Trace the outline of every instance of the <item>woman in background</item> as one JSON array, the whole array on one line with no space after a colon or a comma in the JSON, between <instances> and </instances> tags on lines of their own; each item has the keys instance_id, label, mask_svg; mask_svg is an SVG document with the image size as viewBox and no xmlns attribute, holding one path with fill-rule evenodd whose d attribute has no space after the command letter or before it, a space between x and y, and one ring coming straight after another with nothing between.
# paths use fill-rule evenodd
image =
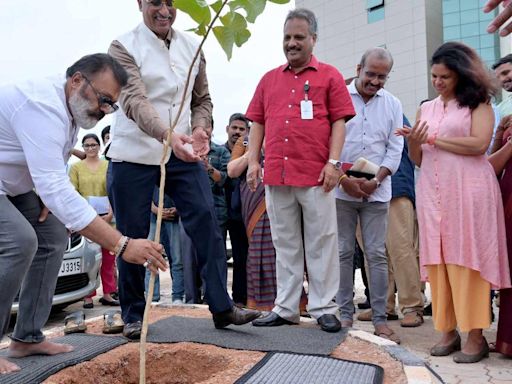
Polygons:
<instances>
[{"instance_id":1,"label":"woman in background","mask_svg":"<svg viewBox=\"0 0 512 384\"><path fill-rule=\"evenodd\" d=\"M82 140L82 144L85 154L85 159L72 165L69 172L70 180L80 194L90 202L100 216L108 223L112 222L113 213L107 198L106 177L108 161L99 158L100 144L99 138L94 134L86 134ZM114 299L111 294L117 291L115 276L115 255L102 247L101 281L102 279L103 296L99 301L104 305L119 306L119 301ZM96 295L95 291L84 299L83 307L88 309L94 306L92 298Z\"/></svg>"}]
</instances>

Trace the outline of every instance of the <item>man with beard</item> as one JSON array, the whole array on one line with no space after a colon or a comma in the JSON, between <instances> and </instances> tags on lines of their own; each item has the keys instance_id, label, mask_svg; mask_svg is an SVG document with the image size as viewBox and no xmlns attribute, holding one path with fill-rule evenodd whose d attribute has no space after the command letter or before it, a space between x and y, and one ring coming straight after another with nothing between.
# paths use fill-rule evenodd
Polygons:
<instances>
[{"instance_id":1,"label":"man with beard","mask_svg":"<svg viewBox=\"0 0 512 384\"><path fill-rule=\"evenodd\" d=\"M501 84L504 90L508 92L512 92L512 54L508 54L496 62L492 67L495 72L497 78ZM501 117L502 118L512 114L512 93L509 93L502 101L497 107Z\"/></svg>"},{"instance_id":2,"label":"man with beard","mask_svg":"<svg viewBox=\"0 0 512 384\"><path fill-rule=\"evenodd\" d=\"M334 193L330 193L337 184L340 174L339 156L344 143L345 123L354 116L354 110L342 75L332 66L318 61L312 52L317 39L317 20L312 11L305 9L297 9L289 12L284 24L283 50L288 63L266 73L260 81L248 109L247 116L252 122L249 143L249 164L247 174L247 184L254 192L262 176L260 161L260 152L265 138L265 162L264 171L265 197L272 235L272 239L276 252L277 294L273 310L269 315L253 321L253 326L276 326L300 322L299 304L303 286L304 264L306 260L308 275L308 313L315 318L323 331L338 332L341 326L338 316L338 307L334 300L339 284L339 264L337 256L337 234Z\"/></svg>"},{"instance_id":3,"label":"man with beard","mask_svg":"<svg viewBox=\"0 0 512 384\"><path fill-rule=\"evenodd\" d=\"M245 305L247 301L247 275L246 268L248 249L248 241L245 226L242 217L241 209L240 182L239 178L229 178L225 184L227 209L228 209L227 231L229 231L233 262L233 278L232 289L234 302L238 305ZM228 139L224 146L231 154L234 145L241 136L246 136L249 131L249 121L242 113L235 113L230 116L228 125L226 131L228 135Z\"/></svg>"},{"instance_id":4,"label":"man with beard","mask_svg":"<svg viewBox=\"0 0 512 384\"><path fill-rule=\"evenodd\" d=\"M54 343L46 340L41 330L48 318L59 271L68 239L67 229L78 232L130 263L147 264L154 270L165 269L165 262L161 255L161 246L144 239L131 240L114 229L97 215L94 209L76 192L66 172L66 163L76 142L79 127L90 129L106 114L114 112L121 89L127 82L127 73L113 58L105 54L96 54L84 57L67 69L66 76L30 81L20 84L0 87L0 280L2 287L0 291L0 329L2 337L8 327L12 303L19 291L19 309L8 355L13 358L37 354L51 355L68 352L74 348L69 345ZM0 375L19 370L17 365L0 357Z\"/></svg>"},{"instance_id":5,"label":"man with beard","mask_svg":"<svg viewBox=\"0 0 512 384\"><path fill-rule=\"evenodd\" d=\"M216 219L208 176L200 162L201 157L208 154L208 137L203 128L210 126L212 106L207 82L204 54L193 64L190 85L185 89L187 73L200 43L188 35L171 27L177 16L172 0L137 0L144 21L132 30L113 41L108 52L119 60L130 76L127 87L123 91L120 99L122 110L116 117L112 125L112 142L107 154L112 160L112 186L111 192L117 227L131 236L146 237L149 231L151 200L154 187L160 180L160 163L163 151L162 141L167 138L171 122L178 118L175 129L169 136L172 153L165 160L167 164L165 191L174 201L181 218L184 229L196 247L199 267L206 283L205 294L216 328L222 328L231 324L244 324L259 316L259 312L243 310L234 307L226 288L227 266L224 241ZM140 339L141 323L145 307L144 286L145 268L124 263L121 259L119 265L119 294L123 319L126 324L122 334L132 339ZM185 96L182 112L178 119L182 97Z\"/></svg>"}]
</instances>

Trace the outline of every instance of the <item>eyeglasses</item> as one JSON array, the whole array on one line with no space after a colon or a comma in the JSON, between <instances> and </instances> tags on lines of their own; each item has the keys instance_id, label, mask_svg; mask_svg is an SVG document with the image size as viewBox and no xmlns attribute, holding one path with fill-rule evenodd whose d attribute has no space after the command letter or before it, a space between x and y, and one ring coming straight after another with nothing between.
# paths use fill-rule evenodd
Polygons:
<instances>
[{"instance_id":1,"label":"eyeglasses","mask_svg":"<svg viewBox=\"0 0 512 384\"><path fill-rule=\"evenodd\" d=\"M98 145L100 144L84 144L83 147L85 149L94 149L100 146Z\"/></svg>"},{"instance_id":2,"label":"eyeglasses","mask_svg":"<svg viewBox=\"0 0 512 384\"><path fill-rule=\"evenodd\" d=\"M107 114L109 114L113 113L119 109L119 106L113 102L110 98L100 94L95 88L92 84L91 82L85 75L81 74L81 75L86 81L91 88L96 94L100 108L101 109Z\"/></svg>"},{"instance_id":3,"label":"eyeglasses","mask_svg":"<svg viewBox=\"0 0 512 384\"><path fill-rule=\"evenodd\" d=\"M378 74L374 72L369 71L365 71L365 76L370 80L372 80L377 78L380 82L386 82L389 76L388 75Z\"/></svg>"},{"instance_id":4,"label":"eyeglasses","mask_svg":"<svg viewBox=\"0 0 512 384\"><path fill-rule=\"evenodd\" d=\"M159 8L164 4L169 8L172 8L173 6L173 0L146 0L146 2L154 7Z\"/></svg>"}]
</instances>

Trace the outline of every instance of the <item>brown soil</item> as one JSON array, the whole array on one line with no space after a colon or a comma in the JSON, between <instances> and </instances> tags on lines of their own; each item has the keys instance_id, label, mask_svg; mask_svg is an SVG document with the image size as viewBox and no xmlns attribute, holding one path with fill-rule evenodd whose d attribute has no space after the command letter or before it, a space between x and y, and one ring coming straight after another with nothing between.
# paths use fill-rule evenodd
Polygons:
<instances>
[{"instance_id":1,"label":"brown soil","mask_svg":"<svg viewBox=\"0 0 512 384\"><path fill-rule=\"evenodd\" d=\"M259 361L266 354L261 352L235 350L187 342L171 344L147 344L146 361L146 378L147 384L190 384L194 383L209 384L222 384L233 383ZM91 360L63 370L47 379L43 384L139 384L139 343L128 343ZM332 352L331 357L376 364L384 368L385 375L384 384L399 384L407 382L401 363L395 360L377 346L355 338L349 337ZM192 317L210 317L209 312L204 309L176 307L174 308L153 308L150 313L150 323L172 315ZM101 333L102 321L88 323L88 333Z\"/></svg>"}]
</instances>

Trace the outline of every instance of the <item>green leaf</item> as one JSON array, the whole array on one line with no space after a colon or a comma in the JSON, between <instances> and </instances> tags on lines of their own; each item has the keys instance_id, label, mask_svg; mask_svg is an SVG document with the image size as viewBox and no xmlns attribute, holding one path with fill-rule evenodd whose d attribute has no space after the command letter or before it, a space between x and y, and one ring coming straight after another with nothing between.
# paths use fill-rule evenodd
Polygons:
<instances>
[{"instance_id":1,"label":"green leaf","mask_svg":"<svg viewBox=\"0 0 512 384\"><path fill-rule=\"evenodd\" d=\"M246 20L251 23L254 23L257 17L264 11L266 4L266 0L234 0L229 3L230 8L232 12L236 11L238 9L242 9L246 12L247 16Z\"/></svg>"},{"instance_id":2,"label":"green leaf","mask_svg":"<svg viewBox=\"0 0 512 384\"><path fill-rule=\"evenodd\" d=\"M270 2L278 4L286 4L290 2L290 0L267 0Z\"/></svg>"},{"instance_id":3,"label":"green leaf","mask_svg":"<svg viewBox=\"0 0 512 384\"><path fill-rule=\"evenodd\" d=\"M232 54L233 45L242 46L251 36L250 32L247 28L247 23L244 17L240 13L234 12L229 12L220 18L221 22L224 26L218 26L213 28L214 35L225 52L229 61Z\"/></svg>"},{"instance_id":4,"label":"green leaf","mask_svg":"<svg viewBox=\"0 0 512 384\"><path fill-rule=\"evenodd\" d=\"M200 24L208 25L212 18L210 8L205 0L174 0L174 7L187 14L196 22Z\"/></svg>"},{"instance_id":5,"label":"green leaf","mask_svg":"<svg viewBox=\"0 0 512 384\"><path fill-rule=\"evenodd\" d=\"M222 0L219 0L214 3L213 2L210 6L216 14L219 13L220 10L223 2Z\"/></svg>"}]
</instances>

